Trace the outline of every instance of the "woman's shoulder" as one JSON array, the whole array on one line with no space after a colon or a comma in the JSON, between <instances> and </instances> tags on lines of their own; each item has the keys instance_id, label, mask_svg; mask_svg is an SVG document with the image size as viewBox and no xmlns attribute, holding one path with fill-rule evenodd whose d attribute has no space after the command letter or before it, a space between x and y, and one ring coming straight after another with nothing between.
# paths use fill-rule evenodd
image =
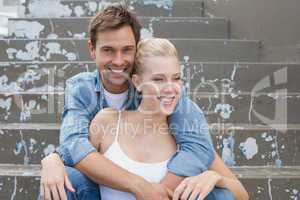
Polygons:
<instances>
[{"instance_id":1,"label":"woman's shoulder","mask_svg":"<svg viewBox=\"0 0 300 200\"><path fill-rule=\"evenodd\" d=\"M108 107L110 108L105 108L99 111L96 115L94 119L95 120L98 122L105 123L103 122L109 123L116 122L115 120L117 119L118 115L118 110L113 108Z\"/></svg>"}]
</instances>

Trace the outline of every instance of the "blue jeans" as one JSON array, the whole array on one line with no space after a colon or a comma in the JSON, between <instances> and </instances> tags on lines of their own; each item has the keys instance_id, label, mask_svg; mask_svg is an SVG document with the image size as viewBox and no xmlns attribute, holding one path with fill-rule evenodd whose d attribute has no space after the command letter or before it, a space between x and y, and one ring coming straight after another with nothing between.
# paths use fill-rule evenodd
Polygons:
<instances>
[{"instance_id":1,"label":"blue jeans","mask_svg":"<svg viewBox=\"0 0 300 200\"><path fill-rule=\"evenodd\" d=\"M70 167L66 167L66 170L68 174L70 180L76 192L74 193L71 192L66 189L67 196L68 200L101 200L99 188L98 184L95 183L89 179L79 171L77 169ZM231 192L227 189L215 188L212 192L211 191L205 199L206 200L234 200L234 198ZM42 199L39 195L38 200L42 200Z\"/></svg>"},{"instance_id":2,"label":"blue jeans","mask_svg":"<svg viewBox=\"0 0 300 200\"><path fill-rule=\"evenodd\" d=\"M76 191L75 193L70 192L66 189L68 200L99 200L101 199L98 184L95 183L89 179L79 171L77 169L69 167L66 167L66 170L69 176L69 178L73 186ZM225 189L216 188L204 199L207 200L234 200L234 198L232 194L229 190Z\"/></svg>"}]
</instances>

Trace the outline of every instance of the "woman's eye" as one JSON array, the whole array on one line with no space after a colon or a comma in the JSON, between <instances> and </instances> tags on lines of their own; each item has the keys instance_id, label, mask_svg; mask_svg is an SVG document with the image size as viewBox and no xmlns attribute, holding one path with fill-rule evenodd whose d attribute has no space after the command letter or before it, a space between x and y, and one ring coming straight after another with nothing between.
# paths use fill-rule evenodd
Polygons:
<instances>
[{"instance_id":1,"label":"woman's eye","mask_svg":"<svg viewBox=\"0 0 300 200\"><path fill-rule=\"evenodd\" d=\"M163 79L159 78L155 78L151 80L156 81L158 81L156 82L163 81Z\"/></svg>"}]
</instances>

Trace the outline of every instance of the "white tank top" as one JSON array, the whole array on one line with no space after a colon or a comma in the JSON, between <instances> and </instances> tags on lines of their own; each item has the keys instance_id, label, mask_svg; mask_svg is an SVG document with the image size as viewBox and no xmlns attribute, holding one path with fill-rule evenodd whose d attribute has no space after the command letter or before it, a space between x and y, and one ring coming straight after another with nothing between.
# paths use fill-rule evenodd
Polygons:
<instances>
[{"instance_id":1,"label":"white tank top","mask_svg":"<svg viewBox=\"0 0 300 200\"><path fill-rule=\"evenodd\" d=\"M111 145L103 155L119 166L127 170L132 173L142 177L150 182L160 182L167 172L167 164L169 160L164 161L156 163L146 163L133 160L127 156L120 146L118 142L119 130L121 118L121 113L119 110L118 122L115 139ZM114 189L101 185L100 186L100 192L102 200L136 200L133 194Z\"/></svg>"}]
</instances>

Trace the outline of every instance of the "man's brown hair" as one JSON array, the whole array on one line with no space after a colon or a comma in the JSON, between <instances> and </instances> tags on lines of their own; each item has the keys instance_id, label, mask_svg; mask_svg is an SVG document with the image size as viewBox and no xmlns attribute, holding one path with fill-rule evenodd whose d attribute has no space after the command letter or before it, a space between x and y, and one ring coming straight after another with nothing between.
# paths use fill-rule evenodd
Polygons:
<instances>
[{"instance_id":1,"label":"man's brown hair","mask_svg":"<svg viewBox=\"0 0 300 200\"><path fill-rule=\"evenodd\" d=\"M111 5L101 11L92 18L89 24L89 35L93 48L97 47L96 46L97 37L97 33L102 32L109 30L115 30L120 28L126 25L130 26L133 32L135 38L136 44L139 42L140 38L140 34L141 26L138 20L136 15L131 11L130 11L124 6L120 4L116 4L118 5Z\"/></svg>"}]
</instances>

